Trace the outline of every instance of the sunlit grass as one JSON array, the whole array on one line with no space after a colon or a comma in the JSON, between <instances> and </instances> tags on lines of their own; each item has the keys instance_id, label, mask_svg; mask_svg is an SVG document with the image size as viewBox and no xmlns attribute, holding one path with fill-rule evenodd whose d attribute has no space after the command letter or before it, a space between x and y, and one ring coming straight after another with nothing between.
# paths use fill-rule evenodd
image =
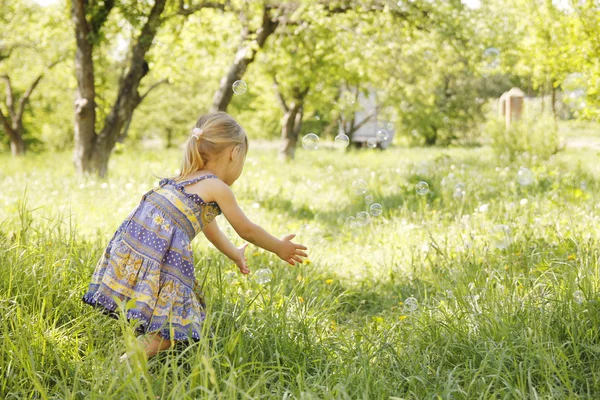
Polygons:
<instances>
[{"instance_id":1,"label":"sunlit grass","mask_svg":"<svg viewBox=\"0 0 600 400\"><path fill-rule=\"evenodd\" d=\"M250 269L271 268L275 278L264 287L241 275L227 274L237 268L200 236L195 241L196 275L209 299L209 322L204 326L214 334L183 351L168 352L130 370L117 362L121 352L132 345L133 329L127 324L102 315L80 301L98 258L120 223L158 179L151 175L172 175L179 165L180 151L127 151L111 158L109 180L76 177L67 154L31 155L21 160L0 157L0 334L4 342L0 352L0 396L17 399L33 393L39 398L121 397L320 398L529 397L597 397L600 392L600 307L598 303L598 154L593 151L566 152L547 162L526 158L508 166L488 149L397 149L343 153L335 151L298 152L296 162L284 165L275 162L275 151L251 148L244 173L233 187L244 210L256 222L278 236L295 231L310 248L309 263L294 268L252 245L248 250ZM358 231L347 227L344 219L366 209L363 196L355 196L351 184L357 177L367 181L370 193L383 207L383 214ZM505 224L512 230L512 245L503 250L492 247L488 231L496 224ZM515 175L521 165L531 168L537 179L531 186L520 187ZM420 198L413 186L422 179L428 183L432 192ZM460 182L466 186L466 197L460 201L453 198L454 185ZM221 216L218 222L236 243L242 243ZM404 301L413 296L419 305L412 313Z\"/></svg>"}]
</instances>

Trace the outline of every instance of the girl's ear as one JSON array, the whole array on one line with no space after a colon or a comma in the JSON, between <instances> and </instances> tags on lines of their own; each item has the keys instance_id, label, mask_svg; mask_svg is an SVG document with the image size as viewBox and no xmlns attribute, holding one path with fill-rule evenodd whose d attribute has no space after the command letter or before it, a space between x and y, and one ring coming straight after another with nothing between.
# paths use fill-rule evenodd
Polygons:
<instances>
[{"instance_id":1,"label":"girl's ear","mask_svg":"<svg viewBox=\"0 0 600 400\"><path fill-rule=\"evenodd\" d=\"M237 159L241 154L241 146L237 145L232 148L232 149L230 157L232 161Z\"/></svg>"}]
</instances>

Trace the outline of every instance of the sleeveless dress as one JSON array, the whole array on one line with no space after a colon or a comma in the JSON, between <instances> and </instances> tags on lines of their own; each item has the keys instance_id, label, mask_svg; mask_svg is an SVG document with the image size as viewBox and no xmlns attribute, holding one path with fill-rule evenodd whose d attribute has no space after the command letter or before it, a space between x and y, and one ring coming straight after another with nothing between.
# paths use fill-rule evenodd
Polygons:
<instances>
[{"instance_id":1,"label":"sleeveless dress","mask_svg":"<svg viewBox=\"0 0 600 400\"><path fill-rule=\"evenodd\" d=\"M119 318L117 299L124 303L135 298L134 306L126 311L127 320L135 319L141 322L136 328L138 333L157 332L166 339L178 341L200 340L202 323L205 319L205 303L194 273L194 258L190 241L221 212L216 202L203 202L199 195L186 192L184 186L209 178L218 178L214 175L206 175L198 178L179 183L167 177L161 180L158 187L144 194L139 204L119 227L109 242L96 266L86 293L82 298L83 302L95 307L114 318Z\"/></svg>"}]
</instances>

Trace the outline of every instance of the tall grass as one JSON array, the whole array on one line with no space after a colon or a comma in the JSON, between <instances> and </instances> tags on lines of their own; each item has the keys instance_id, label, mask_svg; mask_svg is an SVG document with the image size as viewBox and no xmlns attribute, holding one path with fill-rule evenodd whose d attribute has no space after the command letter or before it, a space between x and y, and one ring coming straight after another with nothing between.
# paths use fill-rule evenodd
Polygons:
<instances>
[{"instance_id":1,"label":"tall grass","mask_svg":"<svg viewBox=\"0 0 600 400\"><path fill-rule=\"evenodd\" d=\"M562 153L546 163L527 158L507 165L486 149L416 149L341 153L333 151L300 152L292 165L274 163L274 151L251 149L243 176L233 187L249 217L277 235L299 231L298 241L309 244L309 262L293 268L254 246L248 249L250 269L271 268L275 278L263 286L237 272L234 265L210 246L201 234L195 241L196 275L203 284L209 309L204 338L197 344L168 351L144 363L139 353L130 365L120 364L117 357L134 347L133 323L109 318L81 302L95 264L115 229L156 181L154 174L170 175L179 163L179 151L126 153L111 158L109 181L77 177L70 166L70 154L31 155L21 160L0 157L0 384L0 396L7 398L345 398L597 398L600 394L600 306L598 302L598 155L594 152ZM359 230L348 228L345 218L367 208L363 197L353 194L352 180L364 178L375 201L383 205L383 214ZM493 247L488 231L499 223L511 227L512 243L506 250ZM521 188L515 174L522 163L537 175L533 185ZM425 179L432 190L426 197L417 196L413 184ZM467 187L464 201L453 198L454 185L460 181ZM218 224L239 244L239 239L221 216ZM415 297L418 307L413 311L405 304L408 297Z\"/></svg>"}]
</instances>

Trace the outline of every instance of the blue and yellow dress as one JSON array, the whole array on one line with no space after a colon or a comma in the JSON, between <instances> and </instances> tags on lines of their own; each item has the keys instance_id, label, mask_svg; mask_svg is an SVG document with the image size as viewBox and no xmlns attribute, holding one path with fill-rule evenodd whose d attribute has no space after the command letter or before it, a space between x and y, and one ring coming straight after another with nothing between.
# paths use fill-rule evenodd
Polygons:
<instances>
[{"instance_id":1,"label":"blue and yellow dress","mask_svg":"<svg viewBox=\"0 0 600 400\"><path fill-rule=\"evenodd\" d=\"M205 303L194 273L194 258L191 245L192 239L221 212L216 202L204 202L198 195L185 192L185 186L207 178L218 178L214 175L207 175L180 183L167 178L161 180L158 187L143 195L140 203L119 227L110 241L96 266L87 293L81 298L85 303L97 307L110 316L118 318L116 298L124 303L135 298L135 305L126 311L127 319L136 319L141 322L136 329L139 333L159 332L163 338L178 341L200 340L202 323L205 319Z\"/></svg>"}]
</instances>

